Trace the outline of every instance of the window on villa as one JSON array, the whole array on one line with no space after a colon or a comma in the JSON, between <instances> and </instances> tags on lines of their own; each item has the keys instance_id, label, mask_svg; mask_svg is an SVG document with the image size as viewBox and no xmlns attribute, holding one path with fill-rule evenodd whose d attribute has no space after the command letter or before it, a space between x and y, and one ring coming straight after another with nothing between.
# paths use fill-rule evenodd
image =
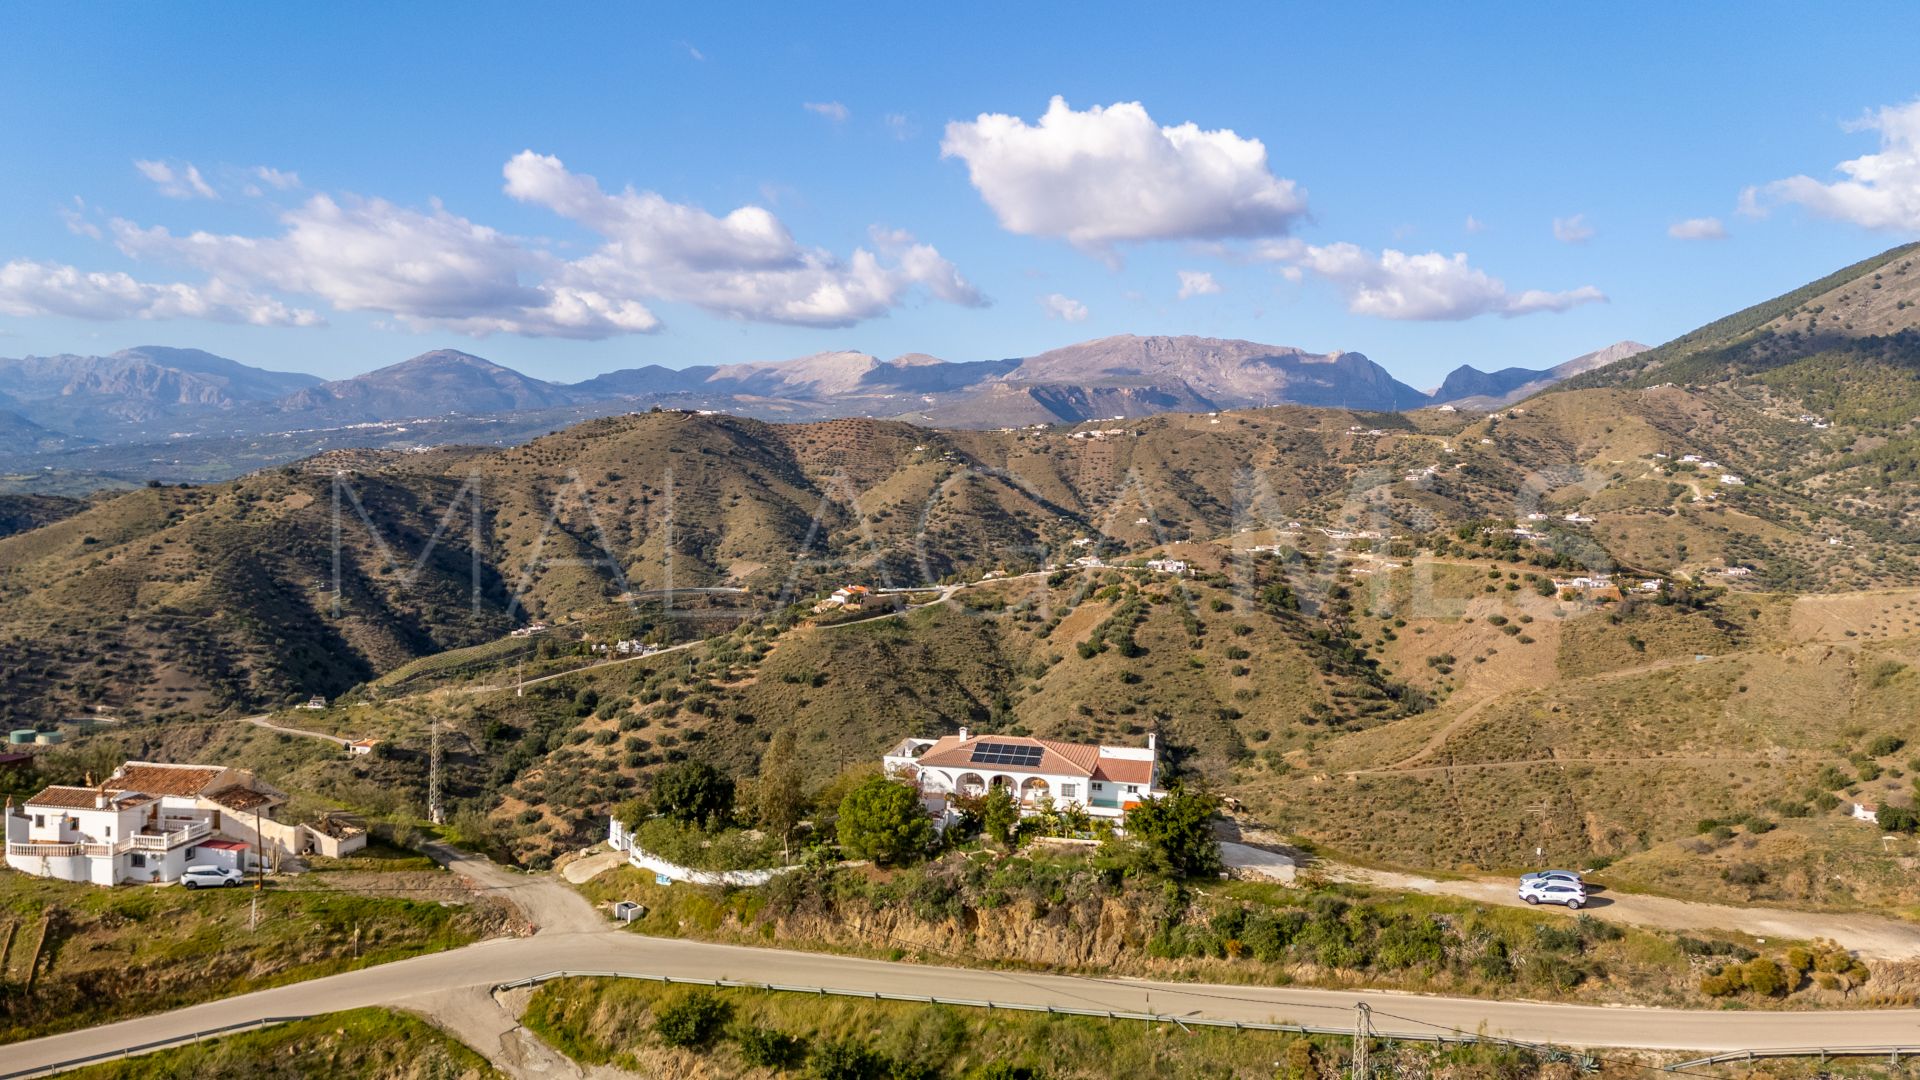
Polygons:
<instances>
[{"instance_id":1,"label":"window on villa","mask_svg":"<svg viewBox=\"0 0 1920 1080\"><path fill-rule=\"evenodd\" d=\"M1078 798L1077 785L1073 784L1062 784L1061 789L1061 794L1063 798L1068 799Z\"/></svg>"},{"instance_id":2,"label":"window on villa","mask_svg":"<svg viewBox=\"0 0 1920 1080\"><path fill-rule=\"evenodd\" d=\"M1136 785L1126 785L1126 792L1129 794L1137 794L1140 788Z\"/></svg>"},{"instance_id":3,"label":"window on villa","mask_svg":"<svg viewBox=\"0 0 1920 1080\"><path fill-rule=\"evenodd\" d=\"M145 854L135 853L130 856L130 865L134 868L144 868L146 865L146 858Z\"/></svg>"},{"instance_id":4,"label":"window on villa","mask_svg":"<svg viewBox=\"0 0 1920 1080\"><path fill-rule=\"evenodd\" d=\"M1100 782L1092 782L1090 786L1092 791L1099 791L1103 789L1103 784Z\"/></svg>"},{"instance_id":5,"label":"window on villa","mask_svg":"<svg viewBox=\"0 0 1920 1080\"><path fill-rule=\"evenodd\" d=\"M42 814L36 814L34 817L34 825L38 828L43 828L45 825L45 816Z\"/></svg>"},{"instance_id":6,"label":"window on villa","mask_svg":"<svg viewBox=\"0 0 1920 1080\"><path fill-rule=\"evenodd\" d=\"M112 835L112 825L104 826L104 835L106 839L111 839Z\"/></svg>"}]
</instances>

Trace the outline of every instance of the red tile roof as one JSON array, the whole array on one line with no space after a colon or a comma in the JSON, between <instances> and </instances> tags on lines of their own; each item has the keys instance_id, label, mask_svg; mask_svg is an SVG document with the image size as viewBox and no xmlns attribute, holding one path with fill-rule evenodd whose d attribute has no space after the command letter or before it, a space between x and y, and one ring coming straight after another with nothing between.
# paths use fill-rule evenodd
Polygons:
<instances>
[{"instance_id":1,"label":"red tile roof","mask_svg":"<svg viewBox=\"0 0 1920 1080\"><path fill-rule=\"evenodd\" d=\"M95 809L100 791L95 788L73 786L51 785L29 799L25 805L74 809ZM109 788L106 793L116 809L138 806L153 801L153 797L138 793L122 792Z\"/></svg>"},{"instance_id":2,"label":"red tile roof","mask_svg":"<svg viewBox=\"0 0 1920 1080\"><path fill-rule=\"evenodd\" d=\"M64 786L49 786L26 801L26 805L68 808L95 808L98 791L93 788Z\"/></svg>"},{"instance_id":3,"label":"red tile roof","mask_svg":"<svg viewBox=\"0 0 1920 1080\"><path fill-rule=\"evenodd\" d=\"M247 850L249 845L241 841L224 839L202 840L196 846L203 849L226 850Z\"/></svg>"},{"instance_id":4,"label":"red tile roof","mask_svg":"<svg viewBox=\"0 0 1920 1080\"><path fill-rule=\"evenodd\" d=\"M209 800L236 812L247 812L276 801L276 796L244 787L236 786L221 790L205 797Z\"/></svg>"},{"instance_id":5,"label":"red tile roof","mask_svg":"<svg viewBox=\"0 0 1920 1080\"><path fill-rule=\"evenodd\" d=\"M1099 746L1003 735L982 735L963 740L953 736L945 736L938 740L919 757L917 763L922 766L930 765L949 768L962 768L983 773L1008 773L1092 776L1099 757ZM972 756L976 747L982 743L1035 747L1042 749L1040 762L1026 767L973 762Z\"/></svg>"},{"instance_id":6,"label":"red tile roof","mask_svg":"<svg viewBox=\"0 0 1920 1080\"><path fill-rule=\"evenodd\" d=\"M131 790L158 796L197 796L225 771L220 767L180 765L140 762L127 762L104 785L110 790Z\"/></svg>"},{"instance_id":7,"label":"red tile roof","mask_svg":"<svg viewBox=\"0 0 1920 1080\"><path fill-rule=\"evenodd\" d=\"M1102 756L1098 761L1092 778L1116 783L1145 785L1152 783L1153 761L1118 758Z\"/></svg>"}]
</instances>

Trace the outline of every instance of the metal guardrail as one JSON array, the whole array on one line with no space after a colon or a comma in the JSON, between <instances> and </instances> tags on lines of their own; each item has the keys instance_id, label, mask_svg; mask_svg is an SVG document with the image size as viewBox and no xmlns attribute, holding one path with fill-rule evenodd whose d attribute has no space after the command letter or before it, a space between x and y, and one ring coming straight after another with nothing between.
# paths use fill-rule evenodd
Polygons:
<instances>
[{"instance_id":1,"label":"metal guardrail","mask_svg":"<svg viewBox=\"0 0 1920 1080\"><path fill-rule=\"evenodd\" d=\"M274 1026L311 1018L309 1014L293 1016L265 1017L114 1050L104 1051L26 1070L0 1073L0 1080L21 1080L25 1078L49 1076L101 1062L134 1056L248 1030Z\"/></svg>"},{"instance_id":2,"label":"metal guardrail","mask_svg":"<svg viewBox=\"0 0 1920 1080\"><path fill-rule=\"evenodd\" d=\"M1877 1046L1778 1048L1728 1052L1664 1066L1665 1071L1677 1071L1698 1067L1771 1058L1816 1058L1823 1061L1829 1057L1887 1057L1890 1064L1898 1065L1902 1057L1920 1056L1920 1045L1881 1045Z\"/></svg>"},{"instance_id":3,"label":"metal guardrail","mask_svg":"<svg viewBox=\"0 0 1920 1080\"><path fill-rule=\"evenodd\" d=\"M735 989L744 989L936 1005L1173 1024L1187 1027L1200 1026L1304 1034L1352 1036L1353 1028L1240 1021L1118 1011L953 998L735 980L690 978L613 971L559 970L493 986L494 991L517 989L563 978L614 978ZM1462 1033L1439 1033L1431 1034L1394 1034L1390 1038L1407 1041L1468 1044L1481 1041L1477 1035Z\"/></svg>"}]
</instances>

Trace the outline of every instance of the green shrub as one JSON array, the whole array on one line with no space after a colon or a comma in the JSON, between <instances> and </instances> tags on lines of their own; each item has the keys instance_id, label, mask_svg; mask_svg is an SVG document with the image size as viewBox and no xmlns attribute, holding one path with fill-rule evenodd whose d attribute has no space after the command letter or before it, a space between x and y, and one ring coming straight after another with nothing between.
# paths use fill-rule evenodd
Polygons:
<instances>
[{"instance_id":1,"label":"green shrub","mask_svg":"<svg viewBox=\"0 0 1920 1080\"><path fill-rule=\"evenodd\" d=\"M803 1038L774 1029L754 1026L737 1031L735 1038L742 1061L751 1066L774 1069L787 1069L797 1067L805 1058L806 1042Z\"/></svg>"},{"instance_id":2,"label":"green shrub","mask_svg":"<svg viewBox=\"0 0 1920 1080\"><path fill-rule=\"evenodd\" d=\"M1778 963L1769 958L1761 957L1748 961L1741 969L1742 979L1748 989L1761 996L1782 996L1792 989L1785 973Z\"/></svg>"},{"instance_id":3,"label":"green shrub","mask_svg":"<svg viewBox=\"0 0 1920 1080\"><path fill-rule=\"evenodd\" d=\"M1704 976L1699 985L1701 992L1712 997L1724 997L1739 991L1743 986L1728 974L1718 973Z\"/></svg>"},{"instance_id":4,"label":"green shrub","mask_svg":"<svg viewBox=\"0 0 1920 1080\"><path fill-rule=\"evenodd\" d=\"M1871 756L1876 758L1889 756L1899 751L1905 744L1905 739L1891 734L1882 734L1869 743L1866 752Z\"/></svg>"},{"instance_id":5,"label":"green shrub","mask_svg":"<svg viewBox=\"0 0 1920 1080\"><path fill-rule=\"evenodd\" d=\"M815 1080L887 1080L894 1071L894 1062L888 1057L873 1050L855 1039L844 1039L816 1044L807 1058L807 1074Z\"/></svg>"},{"instance_id":6,"label":"green shrub","mask_svg":"<svg viewBox=\"0 0 1920 1080\"><path fill-rule=\"evenodd\" d=\"M731 1014L731 1005L709 991L691 989L659 1005L654 1011L653 1029L663 1042L672 1047L700 1047L709 1044L725 1025Z\"/></svg>"}]
</instances>

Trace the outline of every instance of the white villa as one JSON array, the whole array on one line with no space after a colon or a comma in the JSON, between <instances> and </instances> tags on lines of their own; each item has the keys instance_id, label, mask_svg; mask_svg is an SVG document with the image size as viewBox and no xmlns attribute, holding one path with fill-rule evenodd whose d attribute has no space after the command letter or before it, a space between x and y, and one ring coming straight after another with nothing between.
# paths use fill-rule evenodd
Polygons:
<instances>
[{"instance_id":1,"label":"white villa","mask_svg":"<svg viewBox=\"0 0 1920 1080\"><path fill-rule=\"evenodd\" d=\"M1042 801L1050 798L1054 808L1080 807L1093 817L1118 818L1139 801L1166 794L1156 788L1157 760L1156 737L1149 733L1142 748L1073 743L1005 735L972 736L965 727L955 736L904 739L882 758L886 775L913 783L930 811L944 811L951 796L977 796L992 788L1003 788L1012 793L1025 814L1040 811Z\"/></svg>"},{"instance_id":2,"label":"white villa","mask_svg":"<svg viewBox=\"0 0 1920 1080\"><path fill-rule=\"evenodd\" d=\"M103 885L174 881L188 865L209 864L244 869L275 854L299 854L311 850L335 857L365 847L366 833L356 828L330 827L324 830L278 822L272 816L286 801L285 794L263 783L247 771L222 767L129 761L100 784L85 787L50 785L16 809L8 799L4 814L7 865L32 875Z\"/></svg>"}]
</instances>

